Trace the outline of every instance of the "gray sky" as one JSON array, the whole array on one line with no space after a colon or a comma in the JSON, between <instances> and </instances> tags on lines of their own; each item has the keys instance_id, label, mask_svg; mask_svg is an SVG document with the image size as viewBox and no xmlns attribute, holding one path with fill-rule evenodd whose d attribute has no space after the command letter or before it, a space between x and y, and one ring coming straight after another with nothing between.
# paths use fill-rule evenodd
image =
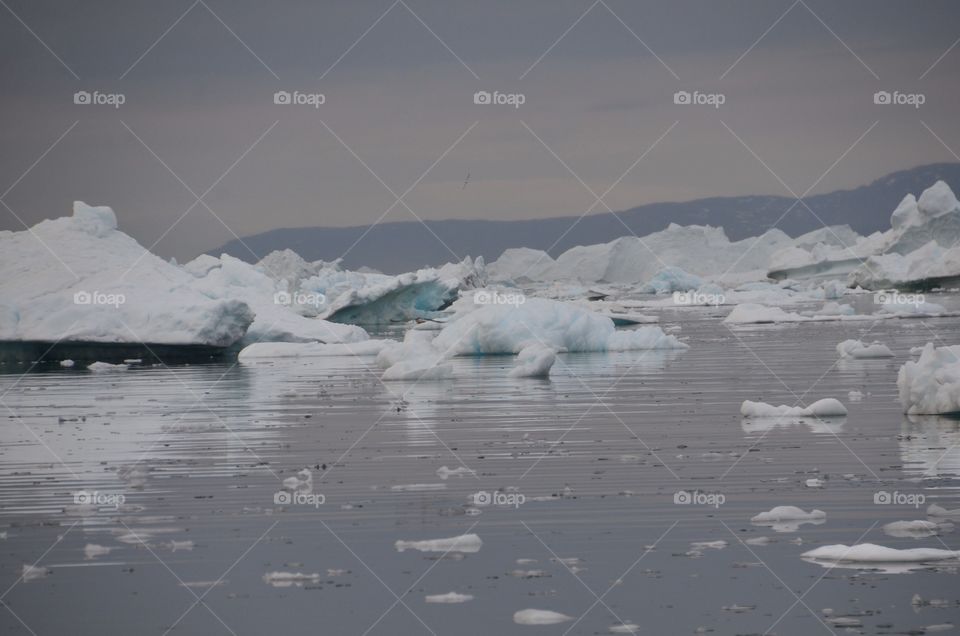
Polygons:
<instances>
[{"instance_id":1,"label":"gray sky","mask_svg":"<svg viewBox=\"0 0 960 636\"><path fill-rule=\"evenodd\" d=\"M279 227L367 225L378 221L399 195L416 185L384 220L467 218L518 219L605 211L588 187L615 210L651 202L726 195L816 193L860 185L888 172L925 163L955 160L960 148L960 44L960 5L950 1L626 1L479 2L406 0L266 3L243 0L62 2L54 0L3 0L0 12L2 103L0 178L0 229L19 230L40 220L69 214L73 199L113 206L124 230L161 255L186 259L233 238ZM877 90L925 95L922 107L873 104ZM324 94L323 106L273 104L277 90ZM75 91L124 94L123 106L73 104ZM478 90L524 94L524 105L473 104ZM724 94L722 106L673 103L678 90Z\"/></svg>"}]
</instances>

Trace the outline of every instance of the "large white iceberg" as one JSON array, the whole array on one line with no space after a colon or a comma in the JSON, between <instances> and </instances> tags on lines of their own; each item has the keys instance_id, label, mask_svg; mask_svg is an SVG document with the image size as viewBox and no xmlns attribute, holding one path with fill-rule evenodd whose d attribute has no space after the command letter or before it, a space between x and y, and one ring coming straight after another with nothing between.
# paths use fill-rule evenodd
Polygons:
<instances>
[{"instance_id":1,"label":"large white iceberg","mask_svg":"<svg viewBox=\"0 0 960 636\"><path fill-rule=\"evenodd\" d=\"M900 402L906 413L911 415L960 413L960 345L936 347L931 343L927 343L921 353L919 360L906 362L899 370L897 381Z\"/></svg>"},{"instance_id":2,"label":"large white iceberg","mask_svg":"<svg viewBox=\"0 0 960 636\"><path fill-rule=\"evenodd\" d=\"M728 270L739 273L757 271L756 278L762 278L772 254L791 245L794 240L780 230L769 230L761 236L731 242L722 228L695 225L685 226L671 224L665 229L643 237L625 236L604 244L572 247L554 260L538 250L508 250L489 267L498 279L553 281L579 281L583 283L641 283L652 280L664 267L677 267L685 272L699 276L715 276Z\"/></svg>"},{"instance_id":3,"label":"large white iceberg","mask_svg":"<svg viewBox=\"0 0 960 636\"><path fill-rule=\"evenodd\" d=\"M960 250L954 249L960 239L960 205L947 183L938 181L917 197L907 194L891 215L889 230L866 237L839 235L836 240L814 242L797 240L796 244L774 255L770 261L769 275L774 278L804 278L814 276L848 276L849 285L872 289L942 284L960 279Z\"/></svg>"},{"instance_id":4,"label":"large white iceberg","mask_svg":"<svg viewBox=\"0 0 960 636\"><path fill-rule=\"evenodd\" d=\"M237 297L211 297L194 288L192 275L149 252L132 238L117 229L117 219L111 207L93 207L75 201L72 216L42 221L28 231L0 233L0 340L69 341L127 343L230 345L242 338L255 317L249 306Z\"/></svg>"}]
</instances>

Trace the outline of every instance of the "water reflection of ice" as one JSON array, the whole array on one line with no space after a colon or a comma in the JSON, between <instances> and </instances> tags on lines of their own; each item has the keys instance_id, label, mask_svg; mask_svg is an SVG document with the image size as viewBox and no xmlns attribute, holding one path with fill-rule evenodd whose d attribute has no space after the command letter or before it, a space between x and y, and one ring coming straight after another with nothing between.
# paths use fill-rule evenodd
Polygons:
<instances>
[{"instance_id":1,"label":"water reflection of ice","mask_svg":"<svg viewBox=\"0 0 960 636\"><path fill-rule=\"evenodd\" d=\"M929 477L960 476L960 420L952 418L936 416L918 416L910 415L903 421L898 442L904 471L909 474Z\"/></svg>"},{"instance_id":2,"label":"water reflection of ice","mask_svg":"<svg viewBox=\"0 0 960 636\"><path fill-rule=\"evenodd\" d=\"M812 433L820 435L836 435L842 432L847 417L834 417L827 419L812 417L765 417L763 418L742 418L741 423L742 430L748 435L763 435L775 429L789 429L796 426L806 426Z\"/></svg>"}]
</instances>

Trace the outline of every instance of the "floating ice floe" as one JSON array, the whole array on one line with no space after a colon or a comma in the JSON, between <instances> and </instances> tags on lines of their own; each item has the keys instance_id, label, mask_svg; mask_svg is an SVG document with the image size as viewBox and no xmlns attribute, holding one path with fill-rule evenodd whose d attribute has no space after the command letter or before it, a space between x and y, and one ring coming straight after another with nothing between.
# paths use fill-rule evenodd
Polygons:
<instances>
[{"instance_id":1,"label":"floating ice floe","mask_svg":"<svg viewBox=\"0 0 960 636\"><path fill-rule=\"evenodd\" d=\"M318 573L310 573L274 571L265 573L262 578L264 582L274 587L283 588L294 586L301 587L306 584L313 583L319 583L322 576Z\"/></svg>"},{"instance_id":2,"label":"floating ice floe","mask_svg":"<svg viewBox=\"0 0 960 636\"><path fill-rule=\"evenodd\" d=\"M928 506L926 513L929 517L955 519L960 520L960 509L947 509L937 504L932 504Z\"/></svg>"},{"instance_id":3,"label":"floating ice floe","mask_svg":"<svg viewBox=\"0 0 960 636\"><path fill-rule=\"evenodd\" d=\"M452 591L444 594L429 595L425 596L425 603L446 604L457 604L467 602L474 599L474 595L463 594Z\"/></svg>"},{"instance_id":4,"label":"floating ice floe","mask_svg":"<svg viewBox=\"0 0 960 636\"><path fill-rule=\"evenodd\" d=\"M891 537L902 538L924 538L937 535L946 532L952 531L953 524L946 522L937 522L925 520L914 520L912 521L899 521L888 523L883 526L884 533Z\"/></svg>"},{"instance_id":5,"label":"floating ice floe","mask_svg":"<svg viewBox=\"0 0 960 636\"><path fill-rule=\"evenodd\" d=\"M21 579L26 582L46 577L53 571L49 568L27 564L24 564L21 573Z\"/></svg>"},{"instance_id":6,"label":"floating ice floe","mask_svg":"<svg viewBox=\"0 0 960 636\"><path fill-rule=\"evenodd\" d=\"M126 371L130 368L125 364L114 364L98 361L87 366L87 370L98 373L107 372L115 372Z\"/></svg>"},{"instance_id":7,"label":"floating ice floe","mask_svg":"<svg viewBox=\"0 0 960 636\"><path fill-rule=\"evenodd\" d=\"M638 624L631 623L621 623L609 627L609 631L612 633L621 634L633 634L641 630Z\"/></svg>"},{"instance_id":8,"label":"floating ice floe","mask_svg":"<svg viewBox=\"0 0 960 636\"><path fill-rule=\"evenodd\" d=\"M255 317L249 306L236 298L213 298L193 288L193 276L149 252L132 238L117 229L117 217L109 206L93 207L75 201L72 216L43 221L26 231L0 233L0 340L177 344L194 344L227 347L242 338Z\"/></svg>"},{"instance_id":9,"label":"floating ice floe","mask_svg":"<svg viewBox=\"0 0 960 636\"><path fill-rule=\"evenodd\" d=\"M550 610L530 609L526 609L515 612L513 616L514 623L521 625L550 625L557 624L573 620L573 618L564 614Z\"/></svg>"},{"instance_id":10,"label":"floating ice floe","mask_svg":"<svg viewBox=\"0 0 960 636\"><path fill-rule=\"evenodd\" d=\"M897 381L900 402L906 413L914 415L960 413L960 345L936 347L931 342L924 347L919 360L906 362L899 370Z\"/></svg>"},{"instance_id":11,"label":"floating ice floe","mask_svg":"<svg viewBox=\"0 0 960 636\"><path fill-rule=\"evenodd\" d=\"M395 542L395 547L398 552L402 552L406 550L417 550L423 552L443 552L478 553L482 546L482 541L478 535L472 533L448 538L416 541L399 540Z\"/></svg>"},{"instance_id":12,"label":"floating ice floe","mask_svg":"<svg viewBox=\"0 0 960 636\"><path fill-rule=\"evenodd\" d=\"M792 506L777 506L769 511L760 513L751 518L751 524L770 527L776 532L796 532L802 524L809 524L820 525L826 521L826 513L818 509L814 509L808 512L798 507Z\"/></svg>"},{"instance_id":13,"label":"floating ice floe","mask_svg":"<svg viewBox=\"0 0 960 636\"><path fill-rule=\"evenodd\" d=\"M800 556L807 559L842 563L846 562L869 563L921 563L960 558L960 551L929 548L896 549L878 545L866 543L849 546L841 544L822 546L804 553Z\"/></svg>"},{"instance_id":14,"label":"floating ice floe","mask_svg":"<svg viewBox=\"0 0 960 636\"><path fill-rule=\"evenodd\" d=\"M84 551L85 559L90 560L94 559L97 557L109 554L113 548L96 544L86 544Z\"/></svg>"},{"instance_id":15,"label":"floating ice floe","mask_svg":"<svg viewBox=\"0 0 960 636\"><path fill-rule=\"evenodd\" d=\"M766 403L747 400L742 403L740 411L742 416L755 418L786 417L835 417L844 416L849 413L842 403L833 398L824 398L813 403L806 407L796 406L791 407L786 405L774 406Z\"/></svg>"},{"instance_id":16,"label":"floating ice floe","mask_svg":"<svg viewBox=\"0 0 960 636\"><path fill-rule=\"evenodd\" d=\"M892 351L885 345L877 341L870 344L866 344L859 340L849 339L837 344L836 349L841 358L852 358L856 359L873 358L885 358L894 357Z\"/></svg>"},{"instance_id":17,"label":"floating ice floe","mask_svg":"<svg viewBox=\"0 0 960 636\"><path fill-rule=\"evenodd\" d=\"M548 377L551 369L556 359L556 353L553 349L534 343L523 348L518 354L515 367L511 369L508 375L515 378L532 377Z\"/></svg>"}]
</instances>

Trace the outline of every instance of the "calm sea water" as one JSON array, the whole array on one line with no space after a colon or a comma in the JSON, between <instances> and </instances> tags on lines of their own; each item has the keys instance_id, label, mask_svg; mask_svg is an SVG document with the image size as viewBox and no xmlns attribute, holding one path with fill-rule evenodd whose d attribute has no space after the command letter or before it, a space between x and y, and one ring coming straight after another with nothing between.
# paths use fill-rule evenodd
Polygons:
<instances>
[{"instance_id":1,"label":"calm sea water","mask_svg":"<svg viewBox=\"0 0 960 636\"><path fill-rule=\"evenodd\" d=\"M508 379L509 357L455 360L456 380L383 385L370 358L340 358L250 367L231 364L137 368L112 374L70 370L0 376L0 593L2 634L602 634L625 622L648 634L718 634L913 633L960 620L957 562L912 568L827 567L801 559L801 553L823 544L871 542L898 548L960 548L957 532L922 538L888 536L882 526L892 521L924 519L927 504L960 509L960 428L956 419L904 417L896 398L896 372L916 345L960 343L960 319L912 320L726 328L716 320L724 308L661 313L662 325L680 325L689 351L561 355L549 381ZM848 417L829 421L744 422L738 412L744 398L791 405L834 396L849 406ZM827 520L790 530L753 525L749 518L778 504L823 510ZM895 351L897 359L839 362L833 347L845 338L881 339ZM483 543L477 551L398 549L396 542L450 538L475 533ZM573 620L544 627L515 624L514 613L526 609L558 611ZM292 504L282 480L307 478L311 481ZM473 596L463 603L428 603L426 597L451 592ZM297 581L269 575L275 572L304 574ZM914 595L943 602L915 605ZM848 399L851 389L864 393L859 403Z\"/></svg>"}]
</instances>

